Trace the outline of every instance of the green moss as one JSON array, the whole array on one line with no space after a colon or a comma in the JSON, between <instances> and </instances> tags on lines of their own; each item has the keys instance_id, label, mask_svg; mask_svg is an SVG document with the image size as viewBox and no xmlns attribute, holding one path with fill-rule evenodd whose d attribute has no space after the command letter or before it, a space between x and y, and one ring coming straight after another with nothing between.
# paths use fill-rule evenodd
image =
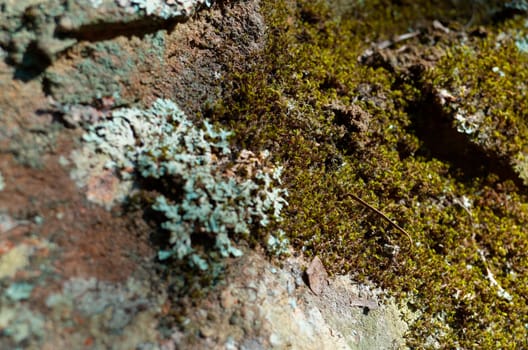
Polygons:
<instances>
[{"instance_id":1,"label":"green moss","mask_svg":"<svg viewBox=\"0 0 528 350\"><path fill-rule=\"evenodd\" d=\"M445 8L438 8L424 1L398 6L382 1L347 6L347 12L336 15L325 1L275 2L268 1L263 4L270 30L266 51L254 58L254 66L246 72L235 72L229 79L232 96L213 108L211 117L227 122L236 131L237 143L255 150L267 147L285 166L286 183L290 194L287 218L282 225L294 247L308 256L319 255L332 273L351 273L359 280L373 280L408 302L420 315L408 337L409 346L428 349L436 344L443 348L520 348L525 347L528 306L525 298L528 281L528 237L524 228L527 218L526 198L511 180L485 171L475 176L462 176L452 163L427 151L425 143L415 128L416 116L409 112L425 101L430 87L445 88L470 83L481 91L462 96L470 112L484 107L495 131L512 129L517 137L505 136L466 139L467 143L499 155L515 155L524 139L524 106L525 58L517 51L513 40L495 47L496 35L474 39L464 47L452 47L435 68L416 79L412 74L390 66L375 68L358 63L358 58L369 46L369 42L405 32L428 19L442 18L455 28L460 28L475 17L475 2L463 10L444 3ZM354 193L382 211L410 233L415 244L371 211L346 197L346 193ZM416 40L413 45L427 53L431 47ZM496 66L507 75L504 83L492 68ZM448 41L438 45L438 51L453 44Z\"/></svg>"},{"instance_id":2,"label":"green moss","mask_svg":"<svg viewBox=\"0 0 528 350\"><path fill-rule=\"evenodd\" d=\"M528 102L526 84L528 77L528 55L517 48L516 37L526 35L528 30L524 25L524 19L518 18L507 22L496 28L489 28L487 37L483 39L476 38L466 43L452 47L434 69L427 73L426 79L438 89L443 89L452 94L454 100L445 104L444 108L448 115L454 116L452 123L462 132L466 133L469 140L476 145L495 157L505 159L509 166L513 168L526 183L528 177L525 169L528 140L528 129L526 123L528 116Z\"/></svg>"}]
</instances>

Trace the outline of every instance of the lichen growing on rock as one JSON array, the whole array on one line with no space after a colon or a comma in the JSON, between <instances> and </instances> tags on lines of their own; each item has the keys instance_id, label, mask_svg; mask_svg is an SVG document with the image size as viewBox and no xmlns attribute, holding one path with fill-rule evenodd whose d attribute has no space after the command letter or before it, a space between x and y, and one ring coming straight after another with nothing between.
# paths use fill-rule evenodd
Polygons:
<instances>
[{"instance_id":1,"label":"lichen growing on rock","mask_svg":"<svg viewBox=\"0 0 528 350\"><path fill-rule=\"evenodd\" d=\"M67 51L86 39L90 41L101 41L100 35L115 36L121 34L126 35L131 31L136 33L138 27L151 27L166 26L164 20L173 19L183 20L188 18L201 9L211 7L213 2L208 0L181 0L175 1L153 0L83 0L71 1L51 0L47 1L23 0L21 1L4 1L0 9L0 58L6 58L6 62L16 67L15 78L27 81L39 76L51 65Z\"/></svg>"},{"instance_id":2,"label":"lichen growing on rock","mask_svg":"<svg viewBox=\"0 0 528 350\"><path fill-rule=\"evenodd\" d=\"M138 91L135 83L140 72L146 69L154 69L162 64L162 59L164 52L165 31L160 31L153 35L145 35L143 40L119 38L111 41L101 41L93 43L83 43L72 49L69 56L59 59L57 63L44 73L44 85L47 93L51 95L57 103L65 105L73 105L77 104L90 105L105 99L111 99L116 106L130 103L136 99Z\"/></svg>"},{"instance_id":3,"label":"lichen growing on rock","mask_svg":"<svg viewBox=\"0 0 528 350\"><path fill-rule=\"evenodd\" d=\"M522 182L526 168L526 60L522 49L527 30L522 18L509 19L514 13L501 11L503 1L338 1L262 1L267 23L267 46L264 52L253 51L252 58L244 48L258 41L246 38L262 33L260 21L218 21L209 13L186 47L167 47L168 55L163 54L165 32L143 43L127 30L156 30L161 22L158 7L170 1L107 1L9 2L5 8L14 21L0 21L0 54L19 69L42 61L30 79L44 70L44 90L59 103L92 104L96 115L81 126L94 122L82 149L72 155L78 169L73 177L87 189L88 199L109 207L125 197L140 201L147 213L143 219L163 223L170 232L159 257L182 257L200 268L213 267L206 257L239 254L233 243L246 234L242 216L247 227L274 217L284 204L276 168L260 151L267 148L286 170L282 176L291 195L279 233L265 232L270 249L284 253L286 239L307 257L318 255L333 275L350 272L357 281L371 280L386 288L419 315L407 339L412 348L526 348L528 265L526 186ZM48 303L55 320L62 320L64 304L68 321L82 313L90 319L72 342L93 341L85 331L96 323L117 331L132 319L111 294L137 296L101 281L105 298L94 291L95 280L75 280L65 285L58 304ZM2 311L3 328L11 331L10 346L41 336L42 314L31 317L21 304L33 291L19 283L4 297L14 304ZM178 108L153 110L125 109L110 112L117 105L128 105L157 96L174 96L188 87L194 88L192 107L235 131L227 144L227 133L192 118L183 119ZM188 285L181 267L188 262L173 259L159 267L170 277L171 298L176 299ZM346 198L352 192L409 231L412 242L360 205ZM8 277L27 263L14 251L1 261ZM179 69L186 51L201 51L203 60L196 60L199 72ZM238 34L210 38L207 31L223 31L235 22ZM76 206L68 214L101 214L96 206ZM90 245L73 232L77 227L64 231L69 240ZM161 45L149 54L139 50L152 41ZM209 100L223 95L223 100L212 106L201 106L201 101ZM179 125L187 126L181 140L172 139ZM85 305L94 302L100 314L88 315ZM72 334L70 328L55 333L59 341ZM227 36L236 37L238 47L221 40ZM228 51L233 53L209 65L211 59ZM210 85L197 81L208 75L215 77ZM222 3L222 14L239 3ZM137 71L139 84L130 84L130 75ZM129 219L126 208L112 212ZM137 310L133 303L124 302L134 316ZM217 209L221 220L207 220ZM101 248L90 255L102 259ZM156 302L136 306L157 308ZM77 40L84 41L62 55ZM164 124L172 115L181 119ZM19 258L14 266L5 259ZM215 333L203 328L204 337ZM116 344L115 336L103 340ZM5 170L9 181L15 173ZM253 293L249 282L244 292ZM66 2L73 7L64 14ZM140 322L136 329L148 329Z\"/></svg>"},{"instance_id":4,"label":"lichen growing on rock","mask_svg":"<svg viewBox=\"0 0 528 350\"><path fill-rule=\"evenodd\" d=\"M164 19L167 19L175 17L190 16L200 7L210 7L214 0L179 0L175 1L157 0L120 0L116 1L120 6L131 9L144 11L147 16L158 16Z\"/></svg>"},{"instance_id":5,"label":"lichen growing on rock","mask_svg":"<svg viewBox=\"0 0 528 350\"><path fill-rule=\"evenodd\" d=\"M205 270L208 266L206 261L193 247L192 236L200 235L214 239L214 248L222 257L239 256L242 252L231 244L229 234L247 235L253 223L266 227L272 220L280 220L280 213L286 202L287 191L279 187L282 168L271 166L265 152L259 158L250 152L243 152L234 161L230 158L231 150L228 141L231 132L216 128L206 120L199 126L186 116L173 101L159 99L148 109L120 109L113 112L111 117L89 126L88 131L83 138L86 143L82 156L96 160L95 165L116 173L125 180L130 181L137 177L146 180L166 182L169 187L154 200L153 209L162 212L166 220L161 227L170 232L170 250L160 251L159 258L166 259L173 256L179 259L188 259L191 264ZM103 165L97 154L101 154L107 159ZM276 251L277 242L273 242L273 247Z\"/></svg>"}]
</instances>

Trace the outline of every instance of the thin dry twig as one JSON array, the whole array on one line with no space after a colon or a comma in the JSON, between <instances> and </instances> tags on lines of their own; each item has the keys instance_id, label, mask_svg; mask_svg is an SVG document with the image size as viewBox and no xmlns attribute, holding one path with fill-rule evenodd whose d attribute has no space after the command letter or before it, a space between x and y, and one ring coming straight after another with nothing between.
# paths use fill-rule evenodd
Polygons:
<instances>
[{"instance_id":1,"label":"thin dry twig","mask_svg":"<svg viewBox=\"0 0 528 350\"><path fill-rule=\"evenodd\" d=\"M487 273L486 277L490 283L490 285L495 286L498 290L497 295L502 298L508 301L512 301L512 296L508 291L503 288L495 278L486 258L483 250L479 248L476 238L475 232L473 231L471 238L473 246L476 250L483 265ZM472 213L467 206L462 203L458 198L454 198L453 202L463 208L469 216L471 226L472 230L475 226Z\"/></svg>"},{"instance_id":2,"label":"thin dry twig","mask_svg":"<svg viewBox=\"0 0 528 350\"><path fill-rule=\"evenodd\" d=\"M375 208L356 195L351 193L348 193L344 196L350 197L369 209L373 211L384 219L399 231L407 236L411 244L412 245L413 245L413 241L409 233L383 213L379 210Z\"/></svg>"},{"instance_id":3,"label":"thin dry twig","mask_svg":"<svg viewBox=\"0 0 528 350\"><path fill-rule=\"evenodd\" d=\"M380 42L376 44L375 45L377 49L382 50L390 47L400 42L411 39L419 35L421 33L418 31L414 31L416 32L407 33L399 35L394 37L390 40L385 40Z\"/></svg>"}]
</instances>

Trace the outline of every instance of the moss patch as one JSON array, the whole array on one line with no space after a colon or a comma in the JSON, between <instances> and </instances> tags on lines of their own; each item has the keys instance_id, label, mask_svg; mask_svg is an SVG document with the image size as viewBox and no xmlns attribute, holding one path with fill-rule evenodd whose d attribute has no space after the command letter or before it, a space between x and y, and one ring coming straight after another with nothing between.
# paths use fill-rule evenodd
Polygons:
<instances>
[{"instance_id":1,"label":"moss patch","mask_svg":"<svg viewBox=\"0 0 528 350\"><path fill-rule=\"evenodd\" d=\"M269 29L268 45L265 53L255 57L253 67L247 71L233 73L225 83L233 95L210 110L211 116L237 130L237 141L244 147L256 150L268 147L284 166L290 194L287 218L283 225L295 247L309 256L319 255L332 273L352 272L360 280L370 279L391 290L421 314L408 337L409 346L418 347L505 348L526 346L528 265L525 196L513 179L486 165L481 172L472 173L452 159L431 151L418 126L432 122L422 108L434 89L453 89L468 84L477 88L475 92L459 96L459 105L438 105L440 116L453 116L447 126L457 132L454 108L483 109L493 131L514 133L494 137L474 138L463 133L462 142L479 150L476 154L513 157L519 151L524 139L524 96L525 58L515 50L513 39L495 49L501 28L510 28L511 22L490 22L485 38L477 32L463 47L460 43L468 34L460 29L466 25L491 18L492 10L479 8L476 2L461 8L447 2L440 8L421 1L397 6L381 1L346 6L346 12L338 16L325 1L264 2ZM405 33L410 29L420 29L421 34L412 40L411 57L403 42L379 53L379 59L363 65L358 59L373 41L384 40ZM411 234L414 244L377 215L346 197L346 193L354 193L386 214ZM439 34L431 29L429 20L442 19L452 34ZM500 72L504 72L509 83L500 83ZM498 83L504 94L496 94ZM489 59L491 50L497 55Z\"/></svg>"},{"instance_id":2,"label":"moss patch","mask_svg":"<svg viewBox=\"0 0 528 350\"><path fill-rule=\"evenodd\" d=\"M525 38L528 31L524 18L515 18L495 27L486 28L485 38L477 38L450 48L434 69L427 73L424 80L450 97L443 104L443 109L452 124L469 142L512 169L510 177L518 176L526 183L527 175L524 169L525 160L528 149L528 129L526 123L528 116L528 103L526 82L528 78L528 55L518 48L518 40Z\"/></svg>"}]
</instances>

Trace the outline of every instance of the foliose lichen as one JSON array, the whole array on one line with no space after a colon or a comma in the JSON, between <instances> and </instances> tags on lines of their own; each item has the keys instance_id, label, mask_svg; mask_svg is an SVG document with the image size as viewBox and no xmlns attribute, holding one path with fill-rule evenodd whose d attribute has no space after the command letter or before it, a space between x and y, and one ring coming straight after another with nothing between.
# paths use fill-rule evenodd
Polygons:
<instances>
[{"instance_id":1,"label":"foliose lichen","mask_svg":"<svg viewBox=\"0 0 528 350\"><path fill-rule=\"evenodd\" d=\"M118 173L123 179L128 180L138 177L142 179L169 183L168 190L158 196L153 205L153 209L164 214L166 221L162 223L162 228L170 232L170 249L159 251L159 259L173 257L180 259L187 258L192 265L204 270L208 267L206 261L193 245L192 237L198 235L214 241L214 249L223 257L241 255L241 251L232 245L229 234L247 235L252 224L267 226L271 221L280 220L280 213L286 202L287 190L279 187L282 168L270 165L268 159L267 151L258 156L248 151L243 151L233 160L228 139L232 132L216 128L206 120L198 124L189 119L173 101L159 99L148 109L127 108L114 111L110 118L90 126L84 137L89 154L104 154L107 160L104 167Z\"/></svg>"}]
</instances>

